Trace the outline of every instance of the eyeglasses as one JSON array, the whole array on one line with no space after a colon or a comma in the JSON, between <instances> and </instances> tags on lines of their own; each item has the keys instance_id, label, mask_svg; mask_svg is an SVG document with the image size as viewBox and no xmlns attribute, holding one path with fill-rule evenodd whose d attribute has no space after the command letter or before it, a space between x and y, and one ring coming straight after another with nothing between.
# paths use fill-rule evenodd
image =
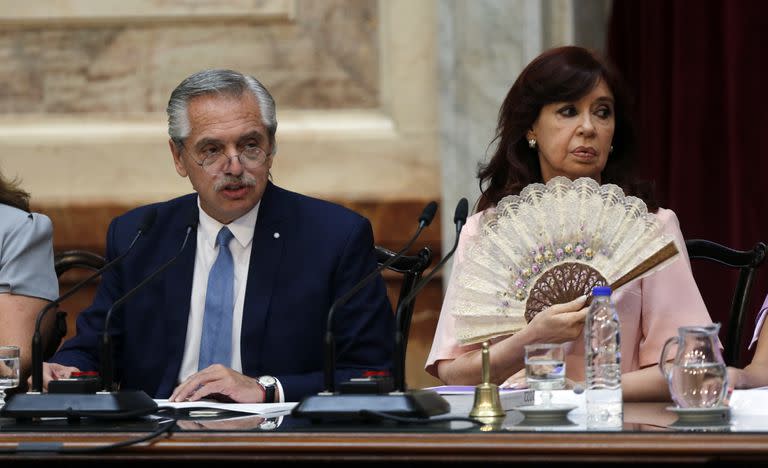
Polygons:
<instances>
[{"instance_id":1,"label":"eyeglasses","mask_svg":"<svg viewBox=\"0 0 768 468\"><path fill-rule=\"evenodd\" d=\"M205 148L201 151L197 152L197 157L191 157L193 161L207 172L211 174L218 174L224 172L233 158L237 158L240 163L244 168L252 170L262 166L268 157L265 151L256 145L248 145L238 154L231 156L227 155L222 147Z\"/></svg>"}]
</instances>

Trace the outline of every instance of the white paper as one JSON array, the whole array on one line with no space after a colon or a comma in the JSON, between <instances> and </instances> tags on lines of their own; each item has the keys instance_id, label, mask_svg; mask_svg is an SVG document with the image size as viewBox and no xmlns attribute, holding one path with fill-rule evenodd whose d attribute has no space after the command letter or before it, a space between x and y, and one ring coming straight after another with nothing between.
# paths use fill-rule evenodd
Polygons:
<instances>
[{"instance_id":1,"label":"white paper","mask_svg":"<svg viewBox=\"0 0 768 468\"><path fill-rule=\"evenodd\" d=\"M190 402L170 402L166 399L156 399L155 401L159 407L169 407L179 409L210 409L224 411L229 411L261 415L268 415L272 417L289 413L297 403L296 402L278 403L224 403L207 400L203 400Z\"/></svg>"}]
</instances>

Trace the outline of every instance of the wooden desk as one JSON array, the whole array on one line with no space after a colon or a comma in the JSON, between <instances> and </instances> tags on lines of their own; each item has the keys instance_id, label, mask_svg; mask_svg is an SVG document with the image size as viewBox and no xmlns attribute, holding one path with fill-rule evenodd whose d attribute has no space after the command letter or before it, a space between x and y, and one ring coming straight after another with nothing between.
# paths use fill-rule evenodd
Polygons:
<instances>
[{"instance_id":1,"label":"wooden desk","mask_svg":"<svg viewBox=\"0 0 768 468\"><path fill-rule=\"evenodd\" d=\"M295 432L178 432L150 442L118 450L89 455L0 455L0 462L7 466L22 466L46 459L46 464L77 461L80 466L87 466L88 462L100 465L111 463L136 465L138 461L151 461L165 464L225 461L232 464L261 461L328 462L340 463L362 461L428 463L447 462L575 461L586 462L701 462L768 461L768 433L674 432L664 427L676 419L663 410L665 404L644 403L625 405L625 431L613 433L589 432L531 432L502 430L497 432L464 431L460 432L401 432L381 430L340 432L333 431L317 432L300 428ZM136 437L135 433L70 433L0 433L0 450L15 448L19 442L63 442L66 447L92 447Z\"/></svg>"}]
</instances>

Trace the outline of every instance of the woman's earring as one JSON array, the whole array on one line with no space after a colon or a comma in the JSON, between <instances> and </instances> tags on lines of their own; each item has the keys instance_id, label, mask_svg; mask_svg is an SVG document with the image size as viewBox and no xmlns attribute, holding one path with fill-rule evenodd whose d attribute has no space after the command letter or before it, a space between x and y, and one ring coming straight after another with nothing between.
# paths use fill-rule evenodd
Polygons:
<instances>
[{"instance_id":1,"label":"woman's earring","mask_svg":"<svg viewBox=\"0 0 768 468\"><path fill-rule=\"evenodd\" d=\"M536 147L537 142L535 138L532 138L528 139L528 144L531 149L535 149Z\"/></svg>"},{"instance_id":2,"label":"woman's earring","mask_svg":"<svg viewBox=\"0 0 768 468\"><path fill-rule=\"evenodd\" d=\"M609 153L612 153L614 149L613 145L611 145L609 149Z\"/></svg>"}]
</instances>

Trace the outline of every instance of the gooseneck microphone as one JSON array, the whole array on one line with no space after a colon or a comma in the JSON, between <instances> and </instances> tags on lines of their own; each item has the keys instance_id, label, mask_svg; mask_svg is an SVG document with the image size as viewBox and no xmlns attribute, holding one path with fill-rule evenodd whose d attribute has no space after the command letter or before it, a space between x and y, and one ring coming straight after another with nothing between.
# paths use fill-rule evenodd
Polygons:
<instances>
[{"instance_id":1,"label":"gooseneck microphone","mask_svg":"<svg viewBox=\"0 0 768 468\"><path fill-rule=\"evenodd\" d=\"M92 274L77 284L68 291L53 301L49 303L38 313L35 326L32 342L32 383L29 393L42 393L43 383L42 375L43 367L41 327L42 321L48 311L58 307L61 303L83 288L86 285L96 278L100 276L125 258L133 248L139 238L150 230L154 223L158 212L153 208L144 215L138 228L135 236L125 251Z\"/></svg>"},{"instance_id":2,"label":"gooseneck microphone","mask_svg":"<svg viewBox=\"0 0 768 468\"><path fill-rule=\"evenodd\" d=\"M396 312L395 325L395 359L393 364L394 384L394 392L405 392L405 357L407 346L407 335L408 331L404 329L404 325L410 322L412 311L408 306L422 289L453 255L457 248L460 237L460 233L468 215L468 202L466 198L462 198L458 203L455 210L454 220L456 233L454 243L451 249L430 272L427 276L423 277L420 282L416 284L410 293L400 301Z\"/></svg>"},{"instance_id":3,"label":"gooseneck microphone","mask_svg":"<svg viewBox=\"0 0 768 468\"><path fill-rule=\"evenodd\" d=\"M325 338L324 379L324 390L322 394L329 395L335 393L335 342L333 330L333 319L337 308L344 304L365 285L400 258L410 249L425 227L430 225L436 213L438 206L435 201L431 201L425 207L419 217L418 228L405 246L399 251L352 287L350 290L340 297L334 302L328 312Z\"/></svg>"},{"instance_id":4,"label":"gooseneck microphone","mask_svg":"<svg viewBox=\"0 0 768 468\"><path fill-rule=\"evenodd\" d=\"M120 307L140 290L174 263L181 255L184 251L192 232L196 230L199 214L198 210L194 210L187 224L185 236L178 252L170 259L163 264L138 284L114 302L105 315L104 326L101 342L101 360L102 392L108 393L115 391L114 380L114 358L112 350L112 342L109 330L110 320L114 311Z\"/></svg>"},{"instance_id":5,"label":"gooseneck microphone","mask_svg":"<svg viewBox=\"0 0 768 468\"><path fill-rule=\"evenodd\" d=\"M384 413L389 416L400 416L425 418L450 412L450 405L443 397L431 390L398 391L396 386L396 391L385 394L375 393L343 393L335 394L327 392L308 396L301 400L291 413L294 417L305 417L313 421L328 420L368 420L372 415ZM415 286L413 291L399 302L397 315L401 316L409 304L424 285L455 251L458 240L458 235L452 251L433 269L431 273ZM462 199L456 209L454 220L457 225L457 234L466 221L468 206L466 199ZM398 354L393 364L394 370L402 375L403 364ZM333 363L333 359L326 359L326 365ZM403 323L396 318L396 325ZM399 388L405 388L402 383ZM396 339L399 329L396 332Z\"/></svg>"}]
</instances>

